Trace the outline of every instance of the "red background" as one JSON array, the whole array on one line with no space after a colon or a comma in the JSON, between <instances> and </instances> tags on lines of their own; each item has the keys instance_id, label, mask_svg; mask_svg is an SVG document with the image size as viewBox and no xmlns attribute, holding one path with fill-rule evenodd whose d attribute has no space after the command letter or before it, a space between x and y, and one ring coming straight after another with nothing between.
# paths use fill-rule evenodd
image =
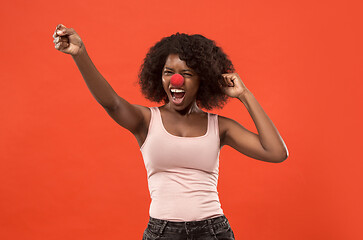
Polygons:
<instances>
[{"instance_id":1,"label":"red background","mask_svg":"<svg viewBox=\"0 0 363 240\"><path fill-rule=\"evenodd\" d=\"M0 77L0 240L117 239L140 239L148 221L149 196L146 173L137 143L132 135L117 125L96 102L88 90L71 57L54 50L52 34L58 22L74 28L81 36L93 61L118 94L132 103L155 106L141 96L137 82L138 69L149 47L161 38L176 32L200 33L216 41L230 57L243 80L275 124L288 147L290 155L285 162L278 164L266 163L249 158L228 147L222 148L221 157L219 190L222 207L234 230L236 239L264 240L313 239L345 240L362 239L362 150L362 71L362 7L359 1L292 1L286 0L266 1L163 1L87 1L83 0L73 1L15 1L4 1L0 10L0 56L1 66ZM252 131L256 131L253 122L243 104L234 99L222 110L213 112L235 119Z\"/></svg>"}]
</instances>

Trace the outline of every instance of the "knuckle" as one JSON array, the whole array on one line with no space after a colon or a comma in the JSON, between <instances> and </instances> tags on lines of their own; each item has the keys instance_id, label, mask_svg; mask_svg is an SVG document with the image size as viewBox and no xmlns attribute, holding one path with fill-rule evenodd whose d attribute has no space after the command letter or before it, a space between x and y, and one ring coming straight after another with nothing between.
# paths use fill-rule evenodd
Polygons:
<instances>
[{"instance_id":1,"label":"knuckle","mask_svg":"<svg viewBox=\"0 0 363 240\"><path fill-rule=\"evenodd\" d=\"M66 42L62 42L60 43L63 48L67 48L68 47L68 43Z\"/></svg>"}]
</instances>

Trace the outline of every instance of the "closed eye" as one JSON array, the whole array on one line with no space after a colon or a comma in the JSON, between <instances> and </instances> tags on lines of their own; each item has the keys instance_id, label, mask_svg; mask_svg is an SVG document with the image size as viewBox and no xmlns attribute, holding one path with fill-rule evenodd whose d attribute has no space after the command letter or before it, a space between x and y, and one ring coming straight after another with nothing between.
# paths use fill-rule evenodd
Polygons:
<instances>
[{"instance_id":1,"label":"closed eye","mask_svg":"<svg viewBox=\"0 0 363 240\"><path fill-rule=\"evenodd\" d=\"M192 77L194 75L187 73L183 73L183 76Z\"/></svg>"},{"instance_id":2,"label":"closed eye","mask_svg":"<svg viewBox=\"0 0 363 240\"><path fill-rule=\"evenodd\" d=\"M166 70L164 71L164 75L172 75L174 73L172 71Z\"/></svg>"}]
</instances>

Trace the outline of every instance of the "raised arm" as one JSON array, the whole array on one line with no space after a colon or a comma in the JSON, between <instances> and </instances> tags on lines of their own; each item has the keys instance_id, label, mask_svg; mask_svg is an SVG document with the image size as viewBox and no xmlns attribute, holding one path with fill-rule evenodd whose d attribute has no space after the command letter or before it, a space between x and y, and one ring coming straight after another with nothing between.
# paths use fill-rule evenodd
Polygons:
<instances>
[{"instance_id":1,"label":"raised arm","mask_svg":"<svg viewBox=\"0 0 363 240\"><path fill-rule=\"evenodd\" d=\"M245 86L237 73L223 74L226 84L226 85L223 89L226 94L231 97L237 98L244 104L251 116L256 126L258 133L258 135L246 129L237 122L227 118L221 117L220 118L221 146L228 145L240 152L248 156L259 160L276 163L284 161L288 156L288 151L286 146L278 131L271 120L264 111L261 106L253 95Z\"/></svg>"},{"instance_id":2,"label":"raised arm","mask_svg":"<svg viewBox=\"0 0 363 240\"><path fill-rule=\"evenodd\" d=\"M132 132L136 137L147 129L149 110L148 108L131 104L119 96L117 94L100 73L92 62L80 37L73 28L67 28L61 24L57 26L57 27L53 36L56 49L64 53L70 54L73 58L83 77L89 89L96 100L118 124Z\"/></svg>"}]
</instances>

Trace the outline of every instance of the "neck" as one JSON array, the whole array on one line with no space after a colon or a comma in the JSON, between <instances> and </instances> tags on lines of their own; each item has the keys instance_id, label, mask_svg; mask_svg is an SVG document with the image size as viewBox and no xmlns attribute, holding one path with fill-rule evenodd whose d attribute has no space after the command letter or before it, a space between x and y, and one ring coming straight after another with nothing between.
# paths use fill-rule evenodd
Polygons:
<instances>
[{"instance_id":1,"label":"neck","mask_svg":"<svg viewBox=\"0 0 363 240\"><path fill-rule=\"evenodd\" d=\"M186 116L195 113L203 111L197 106L196 101L194 101L194 102L185 108L183 109L178 109L174 107L170 104L170 102L165 105L166 108L170 111L176 113L180 115Z\"/></svg>"}]
</instances>

